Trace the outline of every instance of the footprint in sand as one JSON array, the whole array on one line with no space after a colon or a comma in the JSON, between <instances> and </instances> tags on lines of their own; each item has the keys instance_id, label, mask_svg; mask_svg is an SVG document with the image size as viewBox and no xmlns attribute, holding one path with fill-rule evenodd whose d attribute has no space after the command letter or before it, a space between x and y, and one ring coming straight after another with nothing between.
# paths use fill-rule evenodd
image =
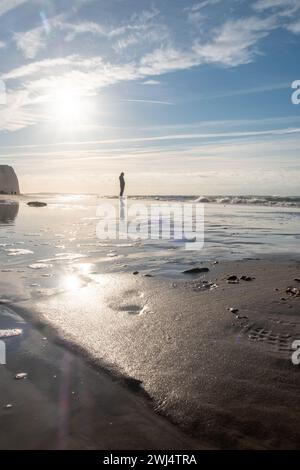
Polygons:
<instances>
[{"instance_id":1,"label":"footprint in sand","mask_svg":"<svg viewBox=\"0 0 300 470\"><path fill-rule=\"evenodd\" d=\"M242 335L252 342L256 342L264 344L270 352L276 352L284 354L289 354L292 350L291 345L293 337L292 332L283 332L275 331L271 329L264 327L256 323L248 323L243 325L240 332L240 336Z\"/></svg>"}]
</instances>

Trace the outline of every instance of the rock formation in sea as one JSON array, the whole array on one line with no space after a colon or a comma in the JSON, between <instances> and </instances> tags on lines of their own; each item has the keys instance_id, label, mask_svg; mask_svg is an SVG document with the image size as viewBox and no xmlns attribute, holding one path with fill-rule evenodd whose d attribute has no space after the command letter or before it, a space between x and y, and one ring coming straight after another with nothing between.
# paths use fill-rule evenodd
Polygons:
<instances>
[{"instance_id":1,"label":"rock formation in sea","mask_svg":"<svg viewBox=\"0 0 300 470\"><path fill-rule=\"evenodd\" d=\"M5 165L0 165L0 194L20 194L20 191L18 179L16 174L14 170L11 166Z\"/></svg>"}]
</instances>

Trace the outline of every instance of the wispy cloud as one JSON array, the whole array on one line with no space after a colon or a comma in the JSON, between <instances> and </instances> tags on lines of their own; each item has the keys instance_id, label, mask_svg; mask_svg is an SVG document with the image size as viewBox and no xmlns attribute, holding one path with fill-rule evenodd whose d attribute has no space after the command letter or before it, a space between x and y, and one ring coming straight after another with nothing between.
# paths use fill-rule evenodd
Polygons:
<instances>
[{"instance_id":1,"label":"wispy cloud","mask_svg":"<svg viewBox=\"0 0 300 470\"><path fill-rule=\"evenodd\" d=\"M180 134L173 134L149 136L108 139L93 140L85 141L75 141L59 142L50 144L38 145L22 146L22 148L60 147L79 146L102 145L111 145L127 143L159 142L168 141L193 141L195 140L210 141L218 139L244 139L265 137L272 136L285 136L300 135L300 128L295 128L275 129L259 131L223 132L198 133Z\"/></svg>"},{"instance_id":2,"label":"wispy cloud","mask_svg":"<svg viewBox=\"0 0 300 470\"><path fill-rule=\"evenodd\" d=\"M29 59L35 58L37 54L46 48L47 44L47 40L53 30L58 27L61 23L63 16L55 16L38 26L30 30L23 32L19 32L15 33L13 38L17 46L17 48L23 52L25 57Z\"/></svg>"},{"instance_id":3,"label":"wispy cloud","mask_svg":"<svg viewBox=\"0 0 300 470\"><path fill-rule=\"evenodd\" d=\"M300 9L300 5L298 0L258 0L253 4L253 8L259 12L263 12L268 10L272 10L280 15L287 16L291 16Z\"/></svg>"},{"instance_id":4,"label":"wispy cloud","mask_svg":"<svg viewBox=\"0 0 300 470\"><path fill-rule=\"evenodd\" d=\"M45 49L48 43L55 35L56 31L64 33L63 41L70 42L82 35L92 35L97 37L101 37L106 40L114 41L111 45L114 50L122 50L131 45L146 43L150 44L161 43L168 38L169 33L166 25L158 20L159 10L153 8L149 10L144 10L138 14L134 14L123 24L106 26L94 21L70 21L73 11L45 19L41 25L27 31L15 33L14 40L17 46L24 54L26 58L34 59L38 53Z\"/></svg>"},{"instance_id":5,"label":"wispy cloud","mask_svg":"<svg viewBox=\"0 0 300 470\"><path fill-rule=\"evenodd\" d=\"M191 48L187 50L182 50L173 48L157 49L143 57L141 61L141 71L146 75L154 74L158 75L177 70L181 70L188 69L203 64L213 63L233 67L253 61L258 52L258 45L259 41L268 36L272 30L276 27L276 20L274 17L263 19L253 16L251 17L228 21L220 27L215 29L212 34L212 40L205 42L195 41Z\"/></svg>"},{"instance_id":6,"label":"wispy cloud","mask_svg":"<svg viewBox=\"0 0 300 470\"><path fill-rule=\"evenodd\" d=\"M151 80L147 80L141 83L144 85L149 85L151 86L160 85L160 81L156 80L155 80L149 79Z\"/></svg>"},{"instance_id":7,"label":"wispy cloud","mask_svg":"<svg viewBox=\"0 0 300 470\"><path fill-rule=\"evenodd\" d=\"M4 15L10 11L13 10L23 4L27 2L29 0L0 0L0 17Z\"/></svg>"},{"instance_id":8,"label":"wispy cloud","mask_svg":"<svg viewBox=\"0 0 300 470\"><path fill-rule=\"evenodd\" d=\"M276 27L276 21L273 17L264 19L253 16L253 17L227 21L223 26L215 30L214 38L207 44L197 43L194 47L194 51L199 59L207 63L218 63L229 66L235 66L252 62L258 52L257 46L260 40L268 36L271 30Z\"/></svg>"},{"instance_id":9,"label":"wispy cloud","mask_svg":"<svg viewBox=\"0 0 300 470\"><path fill-rule=\"evenodd\" d=\"M191 99L194 101L200 101L213 100L221 98L228 98L236 96L241 96L255 94L285 90L290 90L291 83L287 82L285 83L279 83L269 84L253 87L243 89L230 90L226 92L221 93L209 94L198 95L198 96Z\"/></svg>"},{"instance_id":10,"label":"wispy cloud","mask_svg":"<svg viewBox=\"0 0 300 470\"><path fill-rule=\"evenodd\" d=\"M295 34L299 34L300 32L300 19L297 21L292 23L287 26L287 29Z\"/></svg>"},{"instance_id":11,"label":"wispy cloud","mask_svg":"<svg viewBox=\"0 0 300 470\"><path fill-rule=\"evenodd\" d=\"M197 24L202 22L206 17L203 11L206 8L217 4L221 2L223 0L204 0L202 1L194 4L188 7L185 7L183 11L187 13L188 19L191 23L195 23Z\"/></svg>"},{"instance_id":12,"label":"wispy cloud","mask_svg":"<svg viewBox=\"0 0 300 470\"><path fill-rule=\"evenodd\" d=\"M170 106L175 104L167 101L156 100L142 99L122 99L122 101L127 102L139 103L152 104L164 105L168 105Z\"/></svg>"},{"instance_id":13,"label":"wispy cloud","mask_svg":"<svg viewBox=\"0 0 300 470\"><path fill-rule=\"evenodd\" d=\"M103 26L95 22L84 22L86 21L74 23L61 21L57 25L60 29L68 32L66 36L66 41L71 41L75 39L79 35L86 34L90 34L94 35L103 36L107 34L107 32Z\"/></svg>"},{"instance_id":14,"label":"wispy cloud","mask_svg":"<svg viewBox=\"0 0 300 470\"><path fill-rule=\"evenodd\" d=\"M69 55L71 56L62 57L51 59L45 59L40 61L36 61L11 70L8 72L2 74L1 77L2 80L14 80L31 76L36 75L44 71L51 69L58 69L62 67L76 66L76 62L83 59L76 55Z\"/></svg>"},{"instance_id":15,"label":"wispy cloud","mask_svg":"<svg viewBox=\"0 0 300 470\"><path fill-rule=\"evenodd\" d=\"M116 38L113 48L116 52L120 51L121 53L128 48L134 46L138 49L148 48L158 44L164 44L170 40L170 33L169 28L165 22L161 19L159 10L153 7L152 9L142 11L140 14L135 14L124 24L109 31L110 38Z\"/></svg>"}]
</instances>

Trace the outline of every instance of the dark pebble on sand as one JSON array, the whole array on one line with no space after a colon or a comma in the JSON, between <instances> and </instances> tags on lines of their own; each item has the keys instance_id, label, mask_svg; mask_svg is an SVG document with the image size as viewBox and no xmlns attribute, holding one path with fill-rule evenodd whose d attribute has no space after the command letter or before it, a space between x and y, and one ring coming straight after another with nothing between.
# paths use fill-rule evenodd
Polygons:
<instances>
[{"instance_id":1,"label":"dark pebble on sand","mask_svg":"<svg viewBox=\"0 0 300 470\"><path fill-rule=\"evenodd\" d=\"M296 297L300 296L300 292L299 288L293 287L289 287L286 289L286 293L287 293L292 296Z\"/></svg>"},{"instance_id":2,"label":"dark pebble on sand","mask_svg":"<svg viewBox=\"0 0 300 470\"><path fill-rule=\"evenodd\" d=\"M197 274L202 273L209 272L209 268L203 267L204 268L195 267L197 268L193 268L183 271L184 274Z\"/></svg>"},{"instance_id":3,"label":"dark pebble on sand","mask_svg":"<svg viewBox=\"0 0 300 470\"><path fill-rule=\"evenodd\" d=\"M227 277L227 281L238 281L238 277L235 275L231 275Z\"/></svg>"},{"instance_id":4,"label":"dark pebble on sand","mask_svg":"<svg viewBox=\"0 0 300 470\"><path fill-rule=\"evenodd\" d=\"M229 308L229 311L234 314L240 311L239 310L238 308L237 308Z\"/></svg>"},{"instance_id":5,"label":"dark pebble on sand","mask_svg":"<svg viewBox=\"0 0 300 470\"><path fill-rule=\"evenodd\" d=\"M31 207L46 207L47 205L47 203L36 201L30 201L32 202L28 202L27 205Z\"/></svg>"},{"instance_id":6,"label":"dark pebble on sand","mask_svg":"<svg viewBox=\"0 0 300 470\"><path fill-rule=\"evenodd\" d=\"M239 278L242 280L247 281L251 281L256 278L253 277L244 275Z\"/></svg>"},{"instance_id":7,"label":"dark pebble on sand","mask_svg":"<svg viewBox=\"0 0 300 470\"><path fill-rule=\"evenodd\" d=\"M134 275L138 275L140 273L138 271L134 271L133 274Z\"/></svg>"}]
</instances>

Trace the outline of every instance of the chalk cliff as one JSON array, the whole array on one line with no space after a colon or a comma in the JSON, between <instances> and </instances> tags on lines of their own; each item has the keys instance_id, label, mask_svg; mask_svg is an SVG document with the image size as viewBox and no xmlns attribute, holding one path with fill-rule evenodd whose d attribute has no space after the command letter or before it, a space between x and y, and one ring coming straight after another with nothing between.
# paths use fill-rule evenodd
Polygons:
<instances>
[{"instance_id":1,"label":"chalk cliff","mask_svg":"<svg viewBox=\"0 0 300 470\"><path fill-rule=\"evenodd\" d=\"M16 174L14 170L11 166L5 165L0 165L0 194L20 194L20 191L18 179Z\"/></svg>"}]
</instances>

